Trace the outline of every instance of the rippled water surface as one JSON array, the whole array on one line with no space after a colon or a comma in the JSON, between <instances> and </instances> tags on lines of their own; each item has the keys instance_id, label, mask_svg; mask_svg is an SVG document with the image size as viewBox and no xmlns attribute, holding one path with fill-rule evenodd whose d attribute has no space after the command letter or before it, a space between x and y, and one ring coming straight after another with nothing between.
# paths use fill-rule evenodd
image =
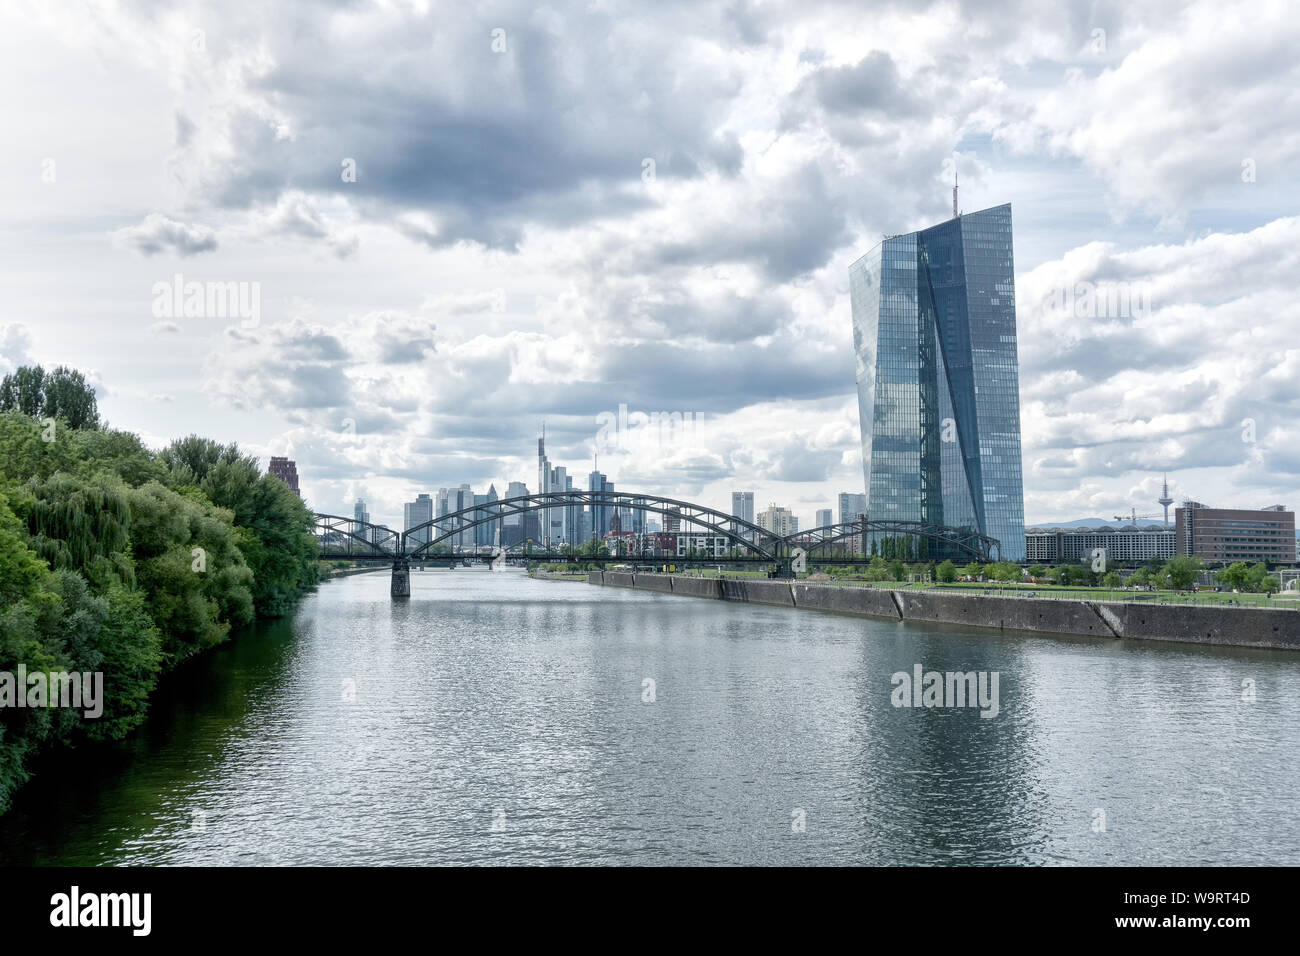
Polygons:
<instances>
[{"instance_id":1,"label":"rippled water surface","mask_svg":"<svg viewBox=\"0 0 1300 956\"><path fill-rule=\"evenodd\" d=\"M167 679L147 728L122 745L53 754L0 823L0 859L9 863L87 864L806 863L856 864L1167 864L1300 863L1300 654L979 633L525 578L522 571L415 572L410 601L393 603L385 572L330 581L306 600L293 620L252 630ZM937 671L997 671L1001 713L985 720L976 709L894 708L891 675L919 664ZM1242 700L1245 680L1254 681L1255 702Z\"/></svg>"}]
</instances>

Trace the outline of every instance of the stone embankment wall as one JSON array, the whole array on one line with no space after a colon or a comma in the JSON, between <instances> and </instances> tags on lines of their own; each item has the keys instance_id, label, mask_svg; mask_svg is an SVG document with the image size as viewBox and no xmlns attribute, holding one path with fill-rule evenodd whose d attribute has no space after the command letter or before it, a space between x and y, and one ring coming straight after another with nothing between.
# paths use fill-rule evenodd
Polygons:
<instances>
[{"instance_id":1,"label":"stone embankment wall","mask_svg":"<svg viewBox=\"0 0 1300 956\"><path fill-rule=\"evenodd\" d=\"M1300 610L1187 606L979 595L930 590L897 590L809 584L793 581L758 579L727 579L619 572L590 572L588 583L651 590L662 593L848 613L894 620L1109 638L1169 641L1300 650Z\"/></svg>"}]
</instances>

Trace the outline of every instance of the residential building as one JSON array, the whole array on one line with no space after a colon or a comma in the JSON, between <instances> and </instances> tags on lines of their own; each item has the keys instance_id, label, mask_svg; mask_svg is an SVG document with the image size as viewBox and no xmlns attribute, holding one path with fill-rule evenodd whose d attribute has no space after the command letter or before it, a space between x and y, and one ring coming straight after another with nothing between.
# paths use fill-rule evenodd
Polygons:
<instances>
[{"instance_id":1,"label":"residential building","mask_svg":"<svg viewBox=\"0 0 1300 956\"><path fill-rule=\"evenodd\" d=\"M798 523L794 516L788 509L771 504L768 508L758 514L756 523L765 530L777 536L785 536L798 532Z\"/></svg>"},{"instance_id":2,"label":"residential building","mask_svg":"<svg viewBox=\"0 0 1300 956\"><path fill-rule=\"evenodd\" d=\"M272 456L269 463L268 473L283 480L293 491L301 497L299 486L299 480L295 461L284 457L278 457Z\"/></svg>"}]
</instances>

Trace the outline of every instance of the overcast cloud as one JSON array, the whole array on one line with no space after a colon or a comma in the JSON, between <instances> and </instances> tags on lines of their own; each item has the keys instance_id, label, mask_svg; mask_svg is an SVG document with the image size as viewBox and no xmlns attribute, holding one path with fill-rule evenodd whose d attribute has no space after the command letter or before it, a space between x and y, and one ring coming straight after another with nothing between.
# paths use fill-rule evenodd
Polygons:
<instances>
[{"instance_id":1,"label":"overcast cloud","mask_svg":"<svg viewBox=\"0 0 1300 956\"><path fill-rule=\"evenodd\" d=\"M8 3L0 7L0 93L5 121L0 371L31 361L79 366L100 383L105 417L158 443L194 431L261 453L295 456L309 502L337 514L363 495L378 520L399 521L403 501L441 486L536 483L535 442L544 418L551 459L585 478L594 456L618 486L727 506L732 487L794 508L804 522L841 492L863 490L846 267L885 235L925 227L949 216L954 168L966 211L1011 202L1015 227L1026 507L1029 522L1157 510L1160 475L1167 469L1174 494L1229 506L1296 505L1300 242L1300 21L1284 2L1210 3L592 4L234 3ZM175 278L257 287L258 315L158 315L152 289ZM680 413L690 426L600 436L599 415L628 411ZM1126 310L1080 303L1080 289L1137 302Z\"/></svg>"}]
</instances>

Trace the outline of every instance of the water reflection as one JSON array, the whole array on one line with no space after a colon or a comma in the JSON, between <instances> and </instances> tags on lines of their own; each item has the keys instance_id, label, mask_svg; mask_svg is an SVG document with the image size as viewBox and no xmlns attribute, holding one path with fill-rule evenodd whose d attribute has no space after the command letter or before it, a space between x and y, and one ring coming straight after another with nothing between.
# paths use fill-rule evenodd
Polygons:
<instances>
[{"instance_id":1,"label":"water reflection","mask_svg":"<svg viewBox=\"0 0 1300 956\"><path fill-rule=\"evenodd\" d=\"M521 572L414 573L410 601L392 603L385 573L332 581L306 602L294 620L252 630L169 679L144 730L124 745L51 755L0 825L0 858L9 863L867 863L1296 863L1300 858L1295 748L1300 739L1300 714L1286 704L1300 691L1300 658L1282 653L1007 636L526 579ZM999 672L1000 716L981 719L978 709L894 708L890 676L920 663L928 670ZM1241 700L1241 679L1256 680L1256 702Z\"/></svg>"}]
</instances>

